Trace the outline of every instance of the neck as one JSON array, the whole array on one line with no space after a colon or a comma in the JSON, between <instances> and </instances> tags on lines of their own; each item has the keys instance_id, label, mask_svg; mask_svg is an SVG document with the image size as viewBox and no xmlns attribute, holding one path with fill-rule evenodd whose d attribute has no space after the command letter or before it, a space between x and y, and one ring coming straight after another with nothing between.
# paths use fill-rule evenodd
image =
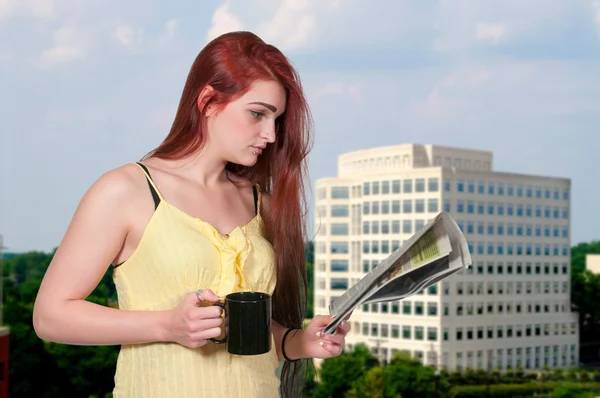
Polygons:
<instances>
[{"instance_id":1,"label":"neck","mask_svg":"<svg viewBox=\"0 0 600 398\"><path fill-rule=\"evenodd\" d=\"M225 168L228 162L219 156L206 145L202 149L185 158L174 162L174 166L184 175L190 180L195 182L202 186L213 186L227 180L227 176Z\"/></svg>"}]
</instances>

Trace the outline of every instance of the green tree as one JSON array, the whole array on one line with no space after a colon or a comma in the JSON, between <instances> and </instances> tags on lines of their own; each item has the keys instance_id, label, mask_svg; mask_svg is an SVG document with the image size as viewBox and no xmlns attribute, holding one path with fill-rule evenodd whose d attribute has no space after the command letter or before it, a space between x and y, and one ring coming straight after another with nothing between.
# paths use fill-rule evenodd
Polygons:
<instances>
[{"instance_id":1,"label":"green tree","mask_svg":"<svg viewBox=\"0 0 600 398\"><path fill-rule=\"evenodd\" d=\"M306 318L310 318L314 317L314 267L313 263L306 263L307 281L308 288L307 307Z\"/></svg>"},{"instance_id":2,"label":"green tree","mask_svg":"<svg viewBox=\"0 0 600 398\"><path fill-rule=\"evenodd\" d=\"M366 346L362 345L357 345L353 351L339 355L339 356L327 359L322 362L319 374L320 378L320 382L315 391L314 398L334 398L343 397L345 393L351 389L353 381L360 378L368 371L372 368L377 365L377 360L371 354Z\"/></svg>"},{"instance_id":3,"label":"green tree","mask_svg":"<svg viewBox=\"0 0 600 398\"><path fill-rule=\"evenodd\" d=\"M551 393L550 398L594 398L595 394L590 392L586 392L583 386L579 383L566 382L562 383Z\"/></svg>"},{"instance_id":4,"label":"green tree","mask_svg":"<svg viewBox=\"0 0 600 398\"><path fill-rule=\"evenodd\" d=\"M316 379L317 373L313 362L309 359L306 366L307 366L302 396L305 398L310 398L314 397L316 389L318 384Z\"/></svg>"},{"instance_id":5,"label":"green tree","mask_svg":"<svg viewBox=\"0 0 600 398\"><path fill-rule=\"evenodd\" d=\"M573 310L579 313L580 349L580 356L583 362L586 360L586 356L591 352L587 347L595 342L600 341L600 310L597 304L600 299L600 275L595 274L586 269L586 254L600 254L600 240L578 244L571 249L571 299ZM597 357L590 358L591 361L597 361ZM598 352L595 348L593 351Z\"/></svg>"},{"instance_id":6,"label":"green tree","mask_svg":"<svg viewBox=\"0 0 600 398\"><path fill-rule=\"evenodd\" d=\"M4 295L3 320L10 329L9 395L17 397L22 396L49 397L76 396L87 397L93 394L103 398L112 391L115 365L119 346L94 347L90 346L74 346L45 342L38 338L32 326L33 305L43 276L51 260L54 253L30 252L15 256L4 262ZM103 305L114 305L116 298L115 289L111 279L112 273L110 269L104 276L101 282L87 299ZM53 380L50 384L44 380Z\"/></svg>"},{"instance_id":7,"label":"green tree","mask_svg":"<svg viewBox=\"0 0 600 398\"><path fill-rule=\"evenodd\" d=\"M352 383L352 389L347 392L345 396L347 398L378 398L383 396L384 388L382 375L383 371L383 367L375 367L367 371L363 376ZM402 398L398 393L395 398Z\"/></svg>"},{"instance_id":8,"label":"green tree","mask_svg":"<svg viewBox=\"0 0 600 398\"><path fill-rule=\"evenodd\" d=\"M383 380L384 390L382 397L389 398L395 398L399 396L415 398L425 398L434 397L437 389L437 393L439 397L447 397L450 388L450 385L445 377L441 374L436 377L440 378L436 384L435 369L431 367L422 365L420 361L416 358L411 357L407 354L398 352L383 370L381 375Z\"/></svg>"}]
</instances>

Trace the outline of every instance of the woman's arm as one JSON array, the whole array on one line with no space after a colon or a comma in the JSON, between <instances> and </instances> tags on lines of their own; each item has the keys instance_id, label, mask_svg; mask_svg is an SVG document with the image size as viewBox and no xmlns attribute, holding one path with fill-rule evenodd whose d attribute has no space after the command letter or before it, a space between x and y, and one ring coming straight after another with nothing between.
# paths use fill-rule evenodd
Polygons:
<instances>
[{"instance_id":1,"label":"woman's arm","mask_svg":"<svg viewBox=\"0 0 600 398\"><path fill-rule=\"evenodd\" d=\"M40 338L61 343L84 345L105 345L139 343L164 340L166 335L166 312L144 312L126 311L105 307L85 300L97 285L111 262L118 254L128 233L129 213L135 194L136 181L124 167L107 173L98 179L85 194L76 211L64 237L45 274L34 305L33 324L36 332Z\"/></svg>"}]
</instances>

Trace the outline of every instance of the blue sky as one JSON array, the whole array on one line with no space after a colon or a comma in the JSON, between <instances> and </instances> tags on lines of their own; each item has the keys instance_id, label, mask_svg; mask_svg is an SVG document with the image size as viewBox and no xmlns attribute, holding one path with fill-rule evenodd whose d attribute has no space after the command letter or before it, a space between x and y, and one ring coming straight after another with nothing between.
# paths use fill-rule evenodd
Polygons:
<instances>
[{"instance_id":1,"label":"blue sky","mask_svg":"<svg viewBox=\"0 0 600 398\"><path fill-rule=\"evenodd\" d=\"M154 0L121 2L110 0L0 0L0 107L3 119L0 134L0 230L10 250L50 250L58 244L82 195L103 172L139 158L159 144L168 131L187 72L195 56L211 37L232 30L252 30L287 53L300 71L315 120L314 148L310 158L311 180L335 174L338 154L368 147L406 143L428 143L494 151L495 170L572 178L573 188L572 243L599 239L600 151L600 91L600 0L508 0L489 2L474 0L346 0L162 1Z\"/></svg>"}]
</instances>

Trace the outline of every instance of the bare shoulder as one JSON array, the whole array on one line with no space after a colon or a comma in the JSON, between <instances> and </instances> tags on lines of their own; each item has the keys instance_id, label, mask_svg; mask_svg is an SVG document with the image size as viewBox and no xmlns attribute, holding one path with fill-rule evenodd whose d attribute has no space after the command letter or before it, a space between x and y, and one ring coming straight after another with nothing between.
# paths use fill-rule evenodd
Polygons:
<instances>
[{"instance_id":1,"label":"bare shoulder","mask_svg":"<svg viewBox=\"0 0 600 398\"><path fill-rule=\"evenodd\" d=\"M138 166L131 164L127 164L108 171L101 175L90 187L84 198L90 200L116 201L121 203L122 199L129 198L133 196L138 195L145 180L140 175L142 172Z\"/></svg>"},{"instance_id":2,"label":"bare shoulder","mask_svg":"<svg viewBox=\"0 0 600 398\"><path fill-rule=\"evenodd\" d=\"M73 217L72 223L78 225L82 223L93 226L112 220L112 228L127 233L131 225L132 217L141 202L147 198L143 197L142 192L148 192L143 190L145 179L140 168L133 164L127 164L106 172L97 178L91 185L80 201Z\"/></svg>"}]
</instances>

